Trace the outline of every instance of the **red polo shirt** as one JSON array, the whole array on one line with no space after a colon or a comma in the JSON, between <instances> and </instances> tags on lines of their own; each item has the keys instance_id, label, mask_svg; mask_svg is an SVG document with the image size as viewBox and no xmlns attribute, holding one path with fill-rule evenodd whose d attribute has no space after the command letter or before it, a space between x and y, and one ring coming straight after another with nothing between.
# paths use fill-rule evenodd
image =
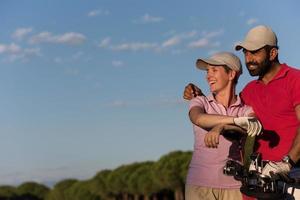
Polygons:
<instances>
[{"instance_id":1,"label":"red polo shirt","mask_svg":"<svg viewBox=\"0 0 300 200\"><path fill-rule=\"evenodd\" d=\"M268 160L273 160L278 161L282 159L283 155L287 154L290 149L296 134L297 129L300 125L295 112L295 108L300 102L300 70L290 67L283 63L279 72L268 84L264 84L261 80L255 80L248 83L241 93L242 98L246 104L251 106L264 127L264 133L257 138L256 150L262 154L263 159Z\"/></svg>"}]
</instances>

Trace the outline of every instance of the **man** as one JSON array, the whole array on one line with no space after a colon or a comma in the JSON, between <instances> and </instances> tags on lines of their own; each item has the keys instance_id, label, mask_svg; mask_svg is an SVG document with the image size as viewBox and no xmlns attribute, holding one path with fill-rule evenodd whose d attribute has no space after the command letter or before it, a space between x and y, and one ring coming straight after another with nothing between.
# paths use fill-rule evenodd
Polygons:
<instances>
[{"instance_id":1,"label":"man","mask_svg":"<svg viewBox=\"0 0 300 200\"><path fill-rule=\"evenodd\" d=\"M271 171L275 173L287 174L290 170L300 158L300 70L288 66L279 62L278 55L278 50L277 37L270 27L260 25L250 30L246 36L244 41L234 47L237 50L243 50L246 66L251 76L258 76L258 79L248 83L241 93L241 97L246 104L251 106L264 127L264 131L262 135L256 138L256 150L261 153L264 160L272 160L262 169L262 174L269 176ZM184 99L190 99L193 95L201 94L201 90L191 84L186 87L184 94Z\"/></svg>"},{"instance_id":2,"label":"man","mask_svg":"<svg viewBox=\"0 0 300 200\"><path fill-rule=\"evenodd\" d=\"M241 134L246 132L241 128L247 130L248 135L254 136L261 132L261 124L254 117L244 117L254 115L252 108L245 105L235 93L238 79L242 71L241 63L238 57L231 53L227 52L219 52L207 59L198 59L196 63L197 68L206 71L206 80L210 88L211 93L208 97L203 96L199 96L191 100L190 104L189 115L191 121L194 125L193 128L195 141L192 159L189 167L186 184L185 200L229 200L233 199L237 200L242 199L242 195L239 190L241 183L233 178L233 176L227 176L223 174L223 168L229 158L240 162L241 160L239 149ZM227 140L225 132L230 130L234 132L236 139Z\"/></svg>"}]
</instances>

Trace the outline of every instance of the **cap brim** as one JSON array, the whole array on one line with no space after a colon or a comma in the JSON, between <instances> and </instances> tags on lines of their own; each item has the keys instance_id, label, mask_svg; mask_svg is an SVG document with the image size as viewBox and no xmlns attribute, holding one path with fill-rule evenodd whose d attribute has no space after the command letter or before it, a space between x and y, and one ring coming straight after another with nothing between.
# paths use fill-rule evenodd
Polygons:
<instances>
[{"instance_id":1,"label":"cap brim","mask_svg":"<svg viewBox=\"0 0 300 200\"><path fill-rule=\"evenodd\" d=\"M242 49L245 49L250 51L254 51L259 49L265 46L264 44L261 45L260 43L260 45L252 43L253 42L249 42L243 41L245 42L242 42L238 44L235 46L235 50L238 51Z\"/></svg>"},{"instance_id":2,"label":"cap brim","mask_svg":"<svg viewBox=\"0 0 300 200\"><path fill-rule=\"evenodd\" d=\"M212 59L198 59L196 62L196 67L201 70L206 70L207 68L207 66L208 64L213 65L217 65L215 66L221 65L225 65L225 63L222 63Z\"/></svg>"}]
</instances>

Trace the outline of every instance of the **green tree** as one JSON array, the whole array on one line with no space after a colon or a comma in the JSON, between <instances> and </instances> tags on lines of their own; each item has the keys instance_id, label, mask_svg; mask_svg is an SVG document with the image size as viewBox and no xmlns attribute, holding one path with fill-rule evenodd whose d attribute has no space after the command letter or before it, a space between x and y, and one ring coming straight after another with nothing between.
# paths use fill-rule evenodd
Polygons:
<instances>
[{"instance_id":1,"label":"green tree","mask_svg":"<svg viewBox=\"0 0 300 200\"><path fill-rule=\"evenodd\" d=\"M129 196L128 180L131 174L138 168L140 164L138 163L131 163L133 164L123 165L112 171L112 173L110 173L107 180L108 180L108 186L110 191L109 192L114 195L116 199L119 197L123 199L124 200L128 200Z\"/></svg>"},{"instance_id":2,"label":"green tree","mask_svg":"<svg viewBox=\"0 0 300 200\"><path fill-rule=\"evenodd\" d=\"M68 200L100 200L100 197L95 194L92 193L89 187L89 181L81 181L75 183L65 191L65 199Z\"/></svg>"},{"instance_id":3,"label":"green tree","mask_svg":"<svg viewBox=\"0 0 300 200\"><path fill-rule=\"evenodd\" d=\"M165 189L170 189L174 191L175 193L175 199L178 200L183 200L184 196L185 178L188 166L188 164L190 161L192 153L190 151L186 152L180 151L173 151L175 152L170 152L170 153L161 157L155 165L155 170L156 176L161 184L167 188Z\"/></svg>"},{"instance_id":4,"label":"green tree","mask_svg":"<svg viewBox=\"0 0 300 200\"><path fill-rule=\"evenodd\" d=\"M17 187L17 192L19 197L21 197L29 199L43 200L46 196L50 189L44 185L34 182L26 182Z\"/></svg>"},{"instance_id":5,"label":"green tree","mask_svg":"<svg viewBox=\"0 0 300 200\"><path fill-rule=\"evenodd\" d=\"M4 186L0 186L0 200L6 200L15 199L17 196L17 192L15 187L11 186L3 185Z\"/></svg>"},{"instance_id":6,"label":"green tree","mask_svg":"<svg viewBox=\"0 0 300 200\"><path fill-rule=\"evenodd\" d=\"M112 170L103 170L99 172L90 180L89 185L91 192L96 195L101 197L101 199L113 199L114 196L109 188L108 183L108 178L110 174L111 172L112 174Z\"/></svg>"},{"instance_id":7,"label":"green tree","mask_svg":"<svg viewBox=\"0 0 300 200\"><path fill-rule=\"evenodd\" d=\"M132 171L128 179L128 188L130 193L134 196L134 200L138 200L140 196L142 196L143 195L145 199L149 198L151 194L155 193L159 190L157 185L155 182L154 175L152 171L152 168L155 162L147 161L146 162L142 162L138 163L138 164L134 171Z\"/></svg>"},{"instance_id":8,"label":"green tree","mask_svg":"<svg viewBox=\"0 0 300 200\"><path fill-rule=\"evenodd\" d=\"M78 182L76 179L66 179L61 181L56 184L55 185L53 189L47 194L46 199L47 200L66 200L66 193L67 189L71 187L74 184Z\"/></svg>"},{"instance_id":9,"label":"green tree","mask_svg":"<svg viewBox=\"0 0 300 200\"><path fill-rule=\"evenodd\" d=\"M146 162L138 168L135 172L137 178L136 179L136 186L139 192L139 193L143 194L145 200L151 199L150 198L152 195L155 200L156 194L158 192L162 189L160 184L158 183L153 170L154 162Z\"/></svg>"}]
</instances>

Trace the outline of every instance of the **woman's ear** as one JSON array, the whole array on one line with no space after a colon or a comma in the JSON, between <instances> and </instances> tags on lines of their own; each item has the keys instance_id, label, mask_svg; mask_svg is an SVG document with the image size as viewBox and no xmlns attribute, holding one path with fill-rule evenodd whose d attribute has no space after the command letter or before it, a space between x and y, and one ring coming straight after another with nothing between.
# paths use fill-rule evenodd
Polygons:
<instances>
[{"instance_id":1,"label":"woman's ear","mask_svg":"<svg viewBox=\"0 0 300 200\"><path fill-rule=\"evenodd\" d=\"M230 70L229 73L229 80L234 80L237 75L237 72L233 70Z\"/></svg>"}]
</instances>

